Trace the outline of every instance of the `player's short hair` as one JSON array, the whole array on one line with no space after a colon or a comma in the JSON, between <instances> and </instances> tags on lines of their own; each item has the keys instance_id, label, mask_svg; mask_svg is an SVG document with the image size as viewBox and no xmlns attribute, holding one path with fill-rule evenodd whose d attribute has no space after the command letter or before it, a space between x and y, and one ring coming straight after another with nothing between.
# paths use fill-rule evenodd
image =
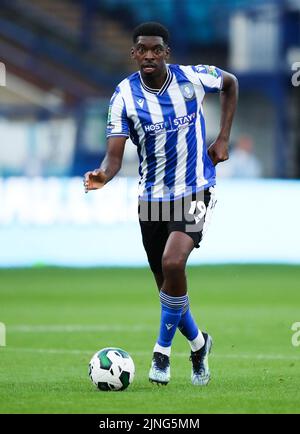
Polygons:
<instances>
[{"instance_id":1,"label":"player's short hair","mask_svg":"<svg viewBox=\"0 0 300 434\"><path fill-rule=\"evenodd\" d=\"M163 40L166 45L168 45L169 39L169 33L168 29L161 24L157 22L147 22L139 25L134 29L133 34L133 42L136 43L138 37L141 36L158 36L162 37Z\"/></svg>"}]
</instances>

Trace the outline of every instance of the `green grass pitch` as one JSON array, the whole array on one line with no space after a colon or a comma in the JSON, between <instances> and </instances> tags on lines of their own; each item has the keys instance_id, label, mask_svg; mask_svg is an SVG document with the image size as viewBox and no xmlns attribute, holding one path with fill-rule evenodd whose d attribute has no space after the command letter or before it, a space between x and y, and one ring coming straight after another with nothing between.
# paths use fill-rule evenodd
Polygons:
<instances>
[{"instance_id":1,"label":"green grass pitch","mask_svg":"<svg viewBox=\"0 0 300 434\"><path fill-rule=\"evenodd\" d=\"M170 413L300 413L300 347L292 345L292 323L300 321L300 267L296 266L213 266L188 268L189 289L192 311L202 329L209 331L215 341L210 360L212 379L208 386L203 388L192 386L190 380L189 346L178 331L173 342L171 365L171 382L165 388L150 384L147 377L159 323L160 309L158 295L153 279L148 269L74 269L44 268L0 270L0 321L7 326L6 347L0 347L0 413ZM88 377L88 362L96 351L107 346L116 346L129 351L136 365L136 376L132 385L124 392L98 392Z\"/></svg>"}]
</instances>

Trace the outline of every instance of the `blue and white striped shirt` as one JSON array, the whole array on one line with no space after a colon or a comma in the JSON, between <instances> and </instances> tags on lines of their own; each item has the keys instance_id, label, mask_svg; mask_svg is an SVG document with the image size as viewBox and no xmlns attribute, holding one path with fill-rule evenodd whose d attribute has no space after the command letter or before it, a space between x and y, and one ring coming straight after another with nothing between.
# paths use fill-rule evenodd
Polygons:
<instances>
[{"instance_id":1,"label":"blue and white striped shirt","mask_svg":"<svg viewBox=\"0 0 300 434\"><path fill-rule=\"evenodd\" d=\"M206 188L215 184L215 169L207 151L205 140L205 123L203 113L202 102L206 92L219 92L222 88L223 78L221 70L213 66L202 65L192 66L184 66L169 64L166 80L161 89L151 89L145 85L139 72L132 74L118 85L110 101L107 129L107 137L118 136L130 137L132 142L136 145L140 163L139 168L140 179L139 184L139 197L148 200L170 200Z\"/></svg>"}]
</instances>

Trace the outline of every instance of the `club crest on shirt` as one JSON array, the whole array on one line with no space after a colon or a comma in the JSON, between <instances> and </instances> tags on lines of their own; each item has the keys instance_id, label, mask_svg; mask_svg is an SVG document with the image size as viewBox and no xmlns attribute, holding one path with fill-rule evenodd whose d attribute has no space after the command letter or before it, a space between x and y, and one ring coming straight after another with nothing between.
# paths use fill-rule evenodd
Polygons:
<instances>
[{"instance_id":1,"label":"club crest on shirt","mask_svg":"<svg viewBox=\"0 0 300 434\"><path fill-rule=\"evenodd\" d=\"M192 84L192 83L187 82L183 84L180 87L181 92L185 99L186 100L191 100L195 98L195 92L194 87Z\"/></svg>"}]
</instances>

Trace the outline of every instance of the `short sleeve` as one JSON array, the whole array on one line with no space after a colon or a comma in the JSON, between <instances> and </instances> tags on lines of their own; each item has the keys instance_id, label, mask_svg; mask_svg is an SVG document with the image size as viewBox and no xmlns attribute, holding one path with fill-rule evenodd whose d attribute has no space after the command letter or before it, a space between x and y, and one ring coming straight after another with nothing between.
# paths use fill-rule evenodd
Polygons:
<instances>
[{"instance_id":1,"label":"short sleeve","mask_svg":"<svg viewBox=\"0 0 300 434\"><path fill-rule=\"evenodd\" d=\"M116 136L122 136L129 137L129 130L127 117L125 104L120 92L117 88L110 101L108 114L106 134L107 137Z\"/></svg>"},{"instance_id":2,"label":"short sleeve","mask_svg":"<svg viewBox=\"0 0 300 434\"><path fill-rule=\"evenodd\" d=\"M192 67L194 71L199 78L203 86L205 92L212 93L221 91L223 86L223 75L222 70L214 66L204 65L197 65Z\"/></svg>"}]
</instances>

